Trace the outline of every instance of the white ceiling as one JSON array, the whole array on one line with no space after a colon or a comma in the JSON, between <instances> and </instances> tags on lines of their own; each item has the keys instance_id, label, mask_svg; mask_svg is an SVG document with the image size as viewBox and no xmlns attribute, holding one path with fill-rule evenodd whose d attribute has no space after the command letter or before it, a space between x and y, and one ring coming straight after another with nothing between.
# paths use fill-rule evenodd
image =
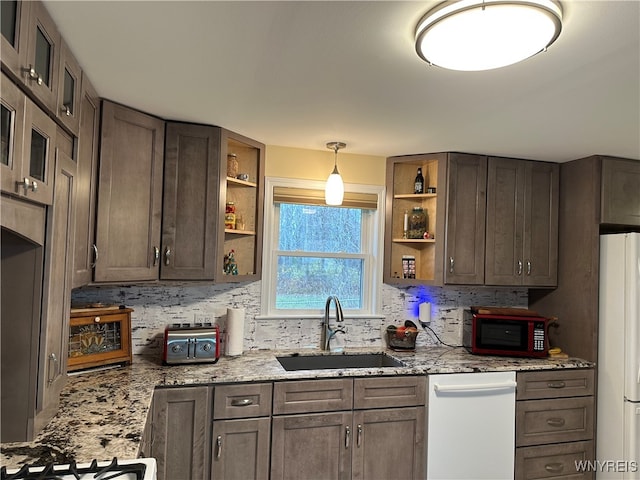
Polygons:
<instances>
[{"instance_id":1,"label":"white ceiling","mask_svg":"<svg viewBox=\"0 0 640 480\"><path fill-rule=\"evenodd\" d=\"M219 125L269 144L323 150L327 141L347 142L344 152L383 156L440 151L461 151L563 162L597 153L640 159L640 1L564 1L563 32L549 50L517 65L486 72L455 72L428 66L414 53L413 29L434 1L229 1L156 1L124 2L44 0L47 8L82 66L101 96L170 119Z\"/></svg>"}]
</instances>

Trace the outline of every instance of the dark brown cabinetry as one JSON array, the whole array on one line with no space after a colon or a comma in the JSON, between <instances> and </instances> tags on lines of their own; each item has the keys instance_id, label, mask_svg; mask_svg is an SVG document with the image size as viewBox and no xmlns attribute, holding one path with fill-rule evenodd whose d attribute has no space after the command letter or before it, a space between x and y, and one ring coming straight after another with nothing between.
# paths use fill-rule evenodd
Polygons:
<instances>
[{"instance_id":1,"label":"dark brown cabinetry","mask_svg":"<svg viewBox=\"0 0 640 480\"><path fill-rule=\"evenodd\" d=\"M41 2L2 2L2 15L7 14L6 26L3 17L2 62L5 68L48 110L55 112L57 100L59 76L60 35L55 24Z\"/></svg>"},{"instance_id":2,"label":"dark brown cabinetry","mask_svg":"<svg viewBox=\"0 0 640 480\"><path fill-rule=\"evenodd\" d=\"M529 291L529 307L543 315L558 317L558 327L550 329L550 343L561 348L570 355L593 361L597 360L598 301L600 245L600 233L620 230L637 231L639 227L632 212L640 210L640 203L636 202L638 187L638 161L604 156L592 156L560 164L560 195L558 255L558 284L554 290L533 289ZM622 168L617 170L619 164Z\"/></svg>"},{"instance_id":3,"label":"dark brown cabinetry","mask_svg":"<svg viewBox=\"0 0 640 480\"><path fill-rule=\"evenodd\" d=\"M417 283L435 285L442 283L442 260L444 245L444 220L446 189L444 178L447 166L447 154L434 154L391 157L387 159L386 175L387 181L387 209L385 219L385 243L384 282L389 283L411 285ZM422 209L426 216L426 229L429 233L428 238L410 238L417 236L405 230L405 213L407 217L408 228L410 217L415 207ZM425 181L425 193L414 194L414 181L418 167L422 170ZM415 259L415 272L405 271L410 258ZM426 193L428 187L434 188L436 193Z\"/></svg>"},{"instance_id":4,"label":"dark brown cabinetry","mask_svg":"<svg viewBox=\"0 0 640 480\"><path fill-rule=\"evenodd\" d=\"M640 227L640 161L615 158L611 157L602 157L601 209L600 224Z\"/></svg>"},{"instance_id":5,"label":"dark brown cabinetry","mask_svg":"<svg viewBox=\"0 0 640 480\"><path fill-rule=\"evenodd\" d=\"M218 183L220 164L220 129L215 127L168 122L166 128L166 138L164 172L164 197L162 213L163 218L161 279L182 280L211 280L215 278L216 236L218 225Z\"/></svg>"},{"instance_id":6,"label":"dark brown cabinetry","mask_svg":"<svg viewBox=\"0 0 640 480\"><path fill-rule=\"evenodd\" d=\"M226 479L269 479L269 474L272 384L268 383L247 384L215 386L213 408L214 413L211 461L211 480Z\"/></svg>"},{"instance_id":7,"label":"dark brown cabinetry","mask_svg":"<svg viewBox=\"0 0 640 480\"><path fill-rule=\"evenodd\" d=\"M444 256L444 284L465 284L480 285L484 284L485 233L487 160L484 156L464 154L451 154L447 173L446 242Z\"/></svg>"},{"instance_id":8,"label":"dark brown cabinetry","mask_svg":"<svg viewBox=\"0 0 640 480\"><path fill-rule=\"evenodd\" d=\"M225 129L221 129L220 180L219 191L217 238L216 279L217 283L249 281L261 279L264 185L265 149L264 144ZM227 170L227 160L229 155L234 155L238 165L237 174L247 174L246 180L230 176ZM225 273L225 258L233 250L237 268L237 275ZM235 208L235 224L231 229L225 219L226 206L231 201Z\"/></svg>"},{"instance_id":9,"label":"dark brown cabinetry","mask_svg":"<svg viewBox=\"0 0 640 480\"><path fill-rule=\"evenodd\" d=\"M55 183L53 205L48 209L45 260L43 303L39 368L41 373L38 377L39 384L35 430L39 431L57 412L59 395L66 378L67 341L68 337L73 255L73 234L75 230L75 179L77 164L68 156L58 149L55 167Z\"/></svg>"},{"instance_id":10,"label":"dark brown cabinetry","mask_svg":"<svg viewBox=\"0 0 640 480\"><path fill-rule=\"evenodd\" d=\"M594 457L594 371L590 369L568 370L529 372L517 372L516 415L516 452L515 479L548 478L593 478L593 472L578 472L576 464L580 461L592 461Z\"/></svg>"},{"instance_id":11,"label":"dark brown cabinetry","mask_svg":"<svg viewBox=\"0 0 640 480\"><path fill-rule=\"evenodd\" d=\"M97 257L94 275L95 282L158 280L160 263L160 231L162 204L163 155L164 151L164 121L138 111L107 101L103 101L96 233Z\"/></svg>"},{"instance_id":12,"label":"dark brown cabinetry","mask_svg":"<svg viewBox=\"0 0 640 480\"><path fill-rule=\"evenodd\" d=\"M193 480L205 480L208 476L208 454L210 442L211 403L209 387L203 386L196 387L168 388L156 389L153 400L151 456L157 459L158 475L158 480L188 479Z\"/></svg>"},{"instance_id":13,"label":"dark brown cabinetry","mask_svg":"<svg viewBox=\"0 0 640 480\"><path fill-rule=\"evenodd\" d=\"M55 156L56 134L56 124L35 104L20 91L18 87L2 73L2 103L1 107L2 123L2 156L0 160L2 168L2 191L38 203L51 204L53 197L53 168Z\"/></svg>"},{"instance_id":14,"label":"dark brown cabinetry","mask_svg":"<svg viewBox=\"0 0 640 480\"><path fill-rule=\"evenodd\" d=\"M509 285L552 286L557 283L557 249L559 165L549 163L490 157L488 161L486 229L485 277L484 283L488 285Z\"/></svg>"},{"instance_id":15,"label":"dark brown cabinetry","mask_svg":"<svg viewBox=\"0 0 640 480\"><path fill-rule=\"evenodd\" d=\"M412 479L423 478L426 454L424 449L425 409L425 377L395 377L391 378L367 378L351 380L313 380L281 383L274 386L274 414L272 430L271 479L310 478L402 478ZM397 456L390 455L389 444L402 449L403 455L399 466Z\"/></svg>"},{"instance_id":16,"label":"dark brown cabinetry","mask_svg":"<svg viewBox=\"0 0 640 480\"><path fill-rule=\"evenodd\" d=\"M65 127L77 137L79 134L79 128L81 112L80 106L82 91L82 71L77 61L65 41L61 38L60 43L60 49L58 91L56 107L55 112L58 119Z\"/></svg>"},{"instance_id":17,"label":"dark brown cabinetry","mask_svg":"<svg viewBox=\"0 0 640 480\"><path fill-rule=\"evenodd\" d=\"M558 186L559 182L558 165L547 163L460 153L443 153L387 158L387 211L385 241L385 282L402 284L465 285L511 285L554 286L557 281ZM434 233L426 239L403 238L404 217L416 205L426 210L430 229ZM437 193L417 195L410 193L417 165L426 171L429 185L437 185ZM405 276L401 262L408 257L415 260L415 278L399 278Z\"/></svg>"},{"instance_id":18,"label":"dark brown cabinetry","mask_svg":"<svg viewBox=\"0 0 640 480\"><path fill-rule=\"evenodd\" d=\"M97 186L98 156L100 116L100 99L86 75L82 80L82 90L78 107L80 116L79 134L77 144L77 156L78 170L76 183L77 189L75 247L74 263L73 286L75 288L91 283L96 259L95 230Z\"/></svg>"}]
</instances>

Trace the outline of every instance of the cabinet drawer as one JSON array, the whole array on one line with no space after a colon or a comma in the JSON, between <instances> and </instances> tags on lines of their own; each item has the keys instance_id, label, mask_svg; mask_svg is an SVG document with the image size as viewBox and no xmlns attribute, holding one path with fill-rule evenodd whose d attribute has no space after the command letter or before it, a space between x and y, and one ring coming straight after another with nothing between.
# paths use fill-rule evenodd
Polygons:
<instances>
[{"instance_id":1,"label":"cabinet drawer","mask_svg":"<svg viewBox=\"0 0 640 480\"><path fill-rule=\"evenodd\" d=\"M569 479L576 480L593 478L593 472L578 470L577 462L584 461L594 461L594 446L592 441L584 441L555 445L520 448L516 448L515 471L515 480L560 479Z\"/></svg>"},{"instance_id":2,"label":"cabinet drawer","mask_svg":"<svg viewBox=\"0 0 640 480\"><path fill-rule=\"evenodd\" d=\"M354 409L382 408L412 406L424 405L426 394L426 376L400 376L398 377L364 378L359 378L354 380Z\"/></svg>"},{"instance_id":3,"label":"cabinet drawer","mask_svg":"<svg viewBox=\"0 0 640 480\"><path fill-rule=\"evenodd\" d=\"M337 411L342 410L351 410L353 405L353 379L327 379L325 380L317 380L282 382L274 384L274 391L273 400L274 404L273 413L278 414Z\"/></svg>"},{"instance_id":4,"label":"cabinet drawer","mask_svg":"<svg viewBox=\"0 0 640 480\"><path fill-rule=\"evenodd\" d=\"M214 390L214 402L213 409L214 419L235 418L245 418L263 416L269 416L271 412L271 403L272 385L269 383L261 383L259 384L248 384L216 386Z\"/></svg>"},{"instance_id":5,"label":"cabinet drawer","mask_svg":"<svg viewBox=\"0 0 640 480\"><path fill-rule=\"evenodd\" d=\"M594 369L576 369L574 370L557 370L526 372L517 372L517 384L516 400L522 400L582 396L594 395Z\"/></svg>"},{"instance_id":6,"label":"cabinet drawer","mask_svg":"<svg viewBox=\"0 0 640 480\"><path fill-rule=\"evenodd\" d=\"M550 443L584 440L591 440L593 436L594 401L592 397L579 397L570 399L522 401L516 403L516 446L538 445Z\"/></svg>"}]
</instances>

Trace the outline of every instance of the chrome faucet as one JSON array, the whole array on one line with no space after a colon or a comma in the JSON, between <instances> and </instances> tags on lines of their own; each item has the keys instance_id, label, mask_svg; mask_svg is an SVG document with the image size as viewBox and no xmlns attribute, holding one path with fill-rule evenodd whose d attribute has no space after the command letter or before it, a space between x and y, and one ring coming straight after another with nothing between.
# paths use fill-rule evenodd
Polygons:
<instances>
[{"instance_id":1,"label":"chrome faucet","mask_svg":"<svg viewBox=\"0 0 640 480\"><path fill-rule=\"evenodd\" d=\"M329 317L330 305L332 301L334 302L336 311L336 322L341 323L345 320L344 319L342 308L337 296L328 296L325 306L325 311L323 320L322 345L323 350L330 350L330 343L332 338L338 333L346 333L342 326L334 327L331 326Z\"/></svg>"}]
</instances>

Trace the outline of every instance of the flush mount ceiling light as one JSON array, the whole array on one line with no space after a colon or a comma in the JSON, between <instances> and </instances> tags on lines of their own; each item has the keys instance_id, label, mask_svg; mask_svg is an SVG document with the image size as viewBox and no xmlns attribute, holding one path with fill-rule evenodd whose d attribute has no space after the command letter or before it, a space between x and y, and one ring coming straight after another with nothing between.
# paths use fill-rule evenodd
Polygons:
<instances>
[{"instance_id":1,"label":"flush mount ceiling light","mask_svg":"<svg viewBox=\"0 0 640 480\"><path fill-rule=\"evenodd\" d=\"M417 25L415 37L416 49L419 56L430 64L453 70L470 71L488 70L502 67L516 63L532 56L544 50L554 42L559 35L562 27L562 10L557 2L549 0L461 0L444 2L428 12Z\"/></svg>"},{"instance_id":2,"label":"flush mount ceiling light","mask_svg":"<svg viewBox=\"0 0 640 480\"><path fill-rule=\"evenodd\" d=\"M331 205L338 206L342 204L344 195L344 184L337 167L337 156L338 150L346 147L346 144L342 142L330 142L326 144L327 148L334 150L334 168L327 180L325 188L325 201L327 205Z\"/></svg>"}]
</instances>

